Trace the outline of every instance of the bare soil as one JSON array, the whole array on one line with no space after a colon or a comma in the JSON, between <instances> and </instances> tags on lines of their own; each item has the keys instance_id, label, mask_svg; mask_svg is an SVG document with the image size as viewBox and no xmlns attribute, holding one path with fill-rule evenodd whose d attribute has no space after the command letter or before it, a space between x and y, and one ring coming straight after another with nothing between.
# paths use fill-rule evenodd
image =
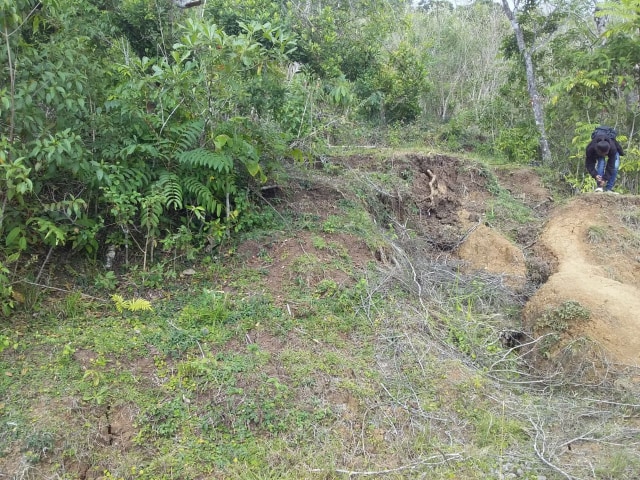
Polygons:
<instances>
[{"instance_id":1,"label":"bare soil","mask_svg":"<svg viewBox=\"0 0 640 480\"><path fill-rule=\"evenodd\" d=\"M537 320L542 313L567 301L575 301L592 312L588 321L571 324L569 332L573 338L583 336L603 347L613 361L636 366L640 364L640 255L640 241L638 225L625 224L624 219L627 214L636 219L640 208L640 199L636 197L591 193L574 198L567 204L553 211L540 237L540 242L556 257L557 267L546 283L539 289L527 305L523 314L524 321L535 328Z\"/></svg>"}]
</instances>

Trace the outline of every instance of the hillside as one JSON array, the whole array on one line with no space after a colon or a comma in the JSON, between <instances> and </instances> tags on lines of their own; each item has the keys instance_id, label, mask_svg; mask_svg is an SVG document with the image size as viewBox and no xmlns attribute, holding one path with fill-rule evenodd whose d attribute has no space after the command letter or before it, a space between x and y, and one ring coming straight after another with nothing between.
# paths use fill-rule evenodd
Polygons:
<instances>
[{"instance_id":1,"label":"hillside","mask_svg":"<svg viewBox=\"0 0 640 480\"><path fill-rule=\"evenodd\" d=\"M154 310L117 309L91 278L106 278L74 264L58 262L48 277L53 290L1 324L9 343L0 358L0 478L253 479L403 478L518 479L637 479L640 468L640 368L640 198L589 193L564 199L552 181L531 168L489 167L470 160L435 153L378 151L326 159L313 167L289 166L274 183L259 190L273 222L190 262L167 253L163 269L146 272L125 270L121 250L116 257L117 282L109 293L148 300ZM36 294L29 285L22 286L25 303Z\"/></svg>"}]
</instances>

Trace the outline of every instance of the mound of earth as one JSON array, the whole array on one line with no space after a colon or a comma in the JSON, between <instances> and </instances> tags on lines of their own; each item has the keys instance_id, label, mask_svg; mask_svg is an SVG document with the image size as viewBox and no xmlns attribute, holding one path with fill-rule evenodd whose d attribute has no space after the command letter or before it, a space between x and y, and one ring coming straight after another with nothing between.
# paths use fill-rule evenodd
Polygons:
<instances>
[{"instance_id":1,"label":"mound of earth","mask_svg":"<svg viewBox=\"0 0 640 480\"><path fill-rule=\"evenodd\" d=\"M524 283L524 277L536 278L535 266L543 264L547 271L540 279L541 286L527 302L522 315L523 328L534 338L544 338L534 349L538 363L550 363L553 369L562 361L565 370L572 359L576 364L597 362L606 369L613 363L636 366L640 365L640 280L640 197L594 193L574 197L564 206L554 207L549 193L533 170L526 169L498 172L499 181L511 194L542 214L545 224L541 232L534 232L533 240L525 239L517 244L506 239L500 232L482 225L471 234L458 251L458 255L475 268L505 274L508 285L518 288ZM518 238L526 228L514 235Z\"/></svg>"},{"instance_id":2,"label":"mound of earth","mask_svg":"<svg viewBox=\"0 0 640 480\"><path fill-rule=\"evenodd\" d=\"M640 197L618 196L594 193L577 197L552 213L538 241L556 258L557 269L528 302L523 313L523 322L535 333L542 333L549 328L558 327L548 323L561 322L565 342L583 337L603 348L610 360L627 365L640 365L640 255Z\"/></svg>"},{"instance_id":3,"label":"mound of earth","mask_svg":"<svg viewBox=\"0 0 640 480\"><path fill-rule=\"evenodd\" d=\"M518 291L523 291L527 280L527 270L525 256L521 249L498 232L481 223L469 236L457 252L459 257L466 260L469 265L469 270L484 270L491 273L504 275L506 284Z\"/></svg>"}]
</instances>

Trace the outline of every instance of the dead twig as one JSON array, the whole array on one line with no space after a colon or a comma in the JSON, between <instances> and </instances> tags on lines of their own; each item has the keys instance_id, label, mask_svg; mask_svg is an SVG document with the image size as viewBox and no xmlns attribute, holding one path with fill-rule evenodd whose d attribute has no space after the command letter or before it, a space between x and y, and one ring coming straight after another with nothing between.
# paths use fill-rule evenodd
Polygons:
<instances>
[{"instance_id":1,"label":"dead twig","mask_svg":"<svg viewBox=\"0 0 640 480\"><path fill-rule=\"evenodd\" d=\"M427 174L429 175L430 179L428 185L430 189L430 193L428 197L428 199L430 203L430 205L433 205L434 192L433 185L434 184L436 180L436 176L431 170L427 169Z\"/></svg>"},{"instance_id":2,"label":"dead twig","mask_svg":"<svg viewBox=\"0 0 640 480\"><path fill-rule=\"evenodd\" d=\"M533 427L535 432L535 436L534 440L533 445L534 450L539 459L546 465L555 471L569 480L572 480L576 477L573 477L558 467L545 457L546 449L546 435L544 431L541 426L533 421L533 419L529 418L529 422ZM542 441L541 445L539 445L539 439L543 440Z\"/></svg>"},{"instance_id":3,"label":"dead twig","mask_svg":"<svg viewBox=\"0 0 640 480\"><path fill-rule=\"evenodd\" d=\"M423 466L432 466L441 465L445 463L449 463L450 460L462 460L462 455L458 453L450 454L435 455L421 461L391 469L364 471L356 471L341 469L335 469L335 473L345 474L350 477L359 476L374 476L388 474L417 468ZM310 469L310 472L317 473L322 473L327 470L321 469ZM439 457L443 457L442 461L436 462L431 462Z\"/></svg>"},{"instance_id":4,"label":"dead twig","mask_svg":"<svg viewBox=\"0 0 640 480\"><path fill-rule=\"evenodd\" d=\"M51 246L41 267L37 276L34 283L38 283L49 260L54 248L55 247Z\"/></svg>"},{"instance_id":5,"label":"dead twig","mask_svg":"<svg viewBox=\"0 0 640 480\"><path fill-rule=\"evenodd\" d=\"M462 236L454 245L451 249L453 251L457 250L466 240L470 235L470 234L478 228L482 223L482 218L480 218L477 223L468 229Z\"/></svg>"},{"instance_id":6,"label":"dead twig","mask_svg":"<svg viewBox=\"0 0 640 480\"><path fill-rule=\"evenodd\" d=\"M554 333L550 332L535 339L529 342L524 343L516 345L516 346L511 348L504 353L501 358L497 360L489 367L489 371L493 371L493 370L498 364L503 362L507 360L507 358L513 351L521 349L528 346L533 345L539 342L545 338L554 335Z\"/></svg>"},{"instance_id":7,"label":"dead twig","mask_svg":"<svg viewBox=\"0 0 640 480\"><path fill-rule=\"evenodd\" d=\"M23 283L39 287L57 291L68 293L80 293L81 297L108 303L111 301L99 297L95 297L75 290L70 290L57 287L50 286L36 283L25 280L21 280L16 283Z\"/></svg>"}]
</instances>

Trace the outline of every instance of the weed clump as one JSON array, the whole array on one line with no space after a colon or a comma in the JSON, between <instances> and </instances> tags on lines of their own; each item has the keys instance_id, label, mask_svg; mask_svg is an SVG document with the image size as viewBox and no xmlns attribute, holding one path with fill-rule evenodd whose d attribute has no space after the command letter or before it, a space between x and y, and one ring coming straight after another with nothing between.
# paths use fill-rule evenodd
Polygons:
<instances>
[{"instance_id":1,"label":"weed clump","mask_svg":"<svg viewBox=\"0 0 640 480\"><path fill-rule=\"evenodd\" d=\"M536 327L542 329L550 329L559 332L563 332L567 330L571 321L584 320L588 320L592 314L590 312L586 307L582 306L579 302L570 300L563 303L557 307L549 310L540 317L536 323Z\"/></svg>"}]
</instances>

